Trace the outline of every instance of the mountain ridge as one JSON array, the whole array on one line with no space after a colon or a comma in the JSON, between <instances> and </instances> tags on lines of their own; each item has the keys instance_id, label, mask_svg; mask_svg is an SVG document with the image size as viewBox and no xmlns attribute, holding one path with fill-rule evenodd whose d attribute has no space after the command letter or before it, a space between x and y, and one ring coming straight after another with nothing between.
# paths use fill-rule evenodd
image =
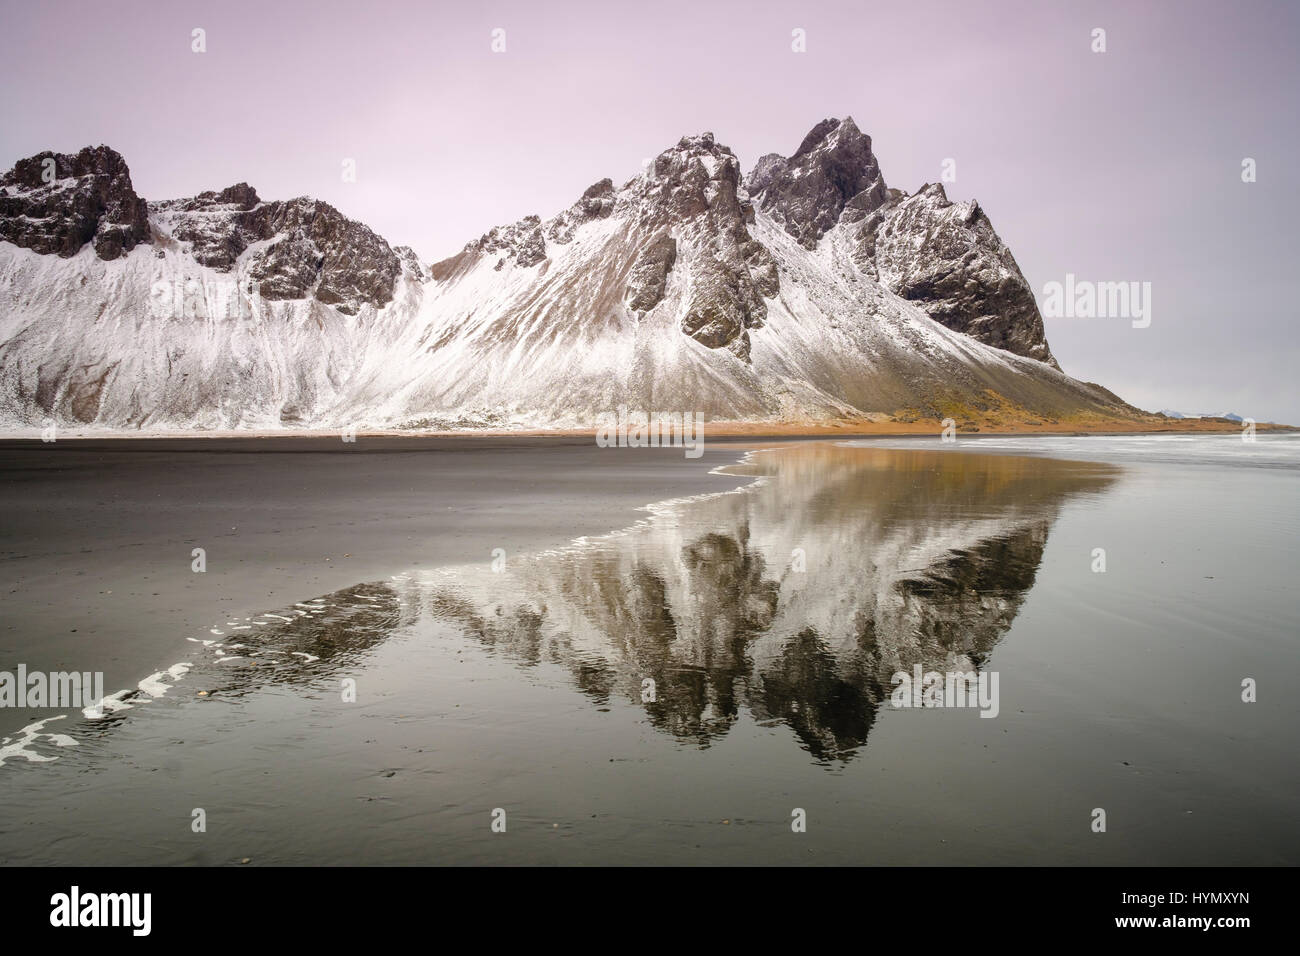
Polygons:
<instances>
[{"instance_id":1,"label":"mountain ridge","mask_svg":"<svg viewBox=\"0 0 1300 956\"><path fill-rule=\"evenodd\" d=\"M0 178L0 420L12 427L48 422L116 429L225 429L330 427L582 427L614 407L697 410L710 418L787 422L880 417L973 419L991 410L1020 417L1141 416L1104 388L1065 377L1049 349L1029 286L978 203L950 203L939 186L911 195L886 187L868 137L848 118L818 122L789 158L769 153L745 176L738 158L709 133L683 137L621 186L603 178L551 219L533 215L490 230L452 256L430 265L319 199L263 200L246 182L186 199L147 202L134 194L124 159L106 147L31 157Z\"/></svg>"}]
</instances>

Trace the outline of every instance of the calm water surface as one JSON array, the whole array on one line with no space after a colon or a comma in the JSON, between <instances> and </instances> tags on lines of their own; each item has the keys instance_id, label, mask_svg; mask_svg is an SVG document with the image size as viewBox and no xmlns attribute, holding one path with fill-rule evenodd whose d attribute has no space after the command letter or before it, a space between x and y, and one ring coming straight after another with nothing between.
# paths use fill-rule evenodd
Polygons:
<instances>
[{"instance_id":1,"label":"calm water surface","mask_svg":"<svg viewBox=\"0 0 1300 956\"><path fill-rule=\"evenodd\" d=\"M789 444L752 454L734 467L737 491L654 505L636 526L557 550L488 564L417 571L214 623L209 633L178 637L177 662L161 661L157 699L131 694L103 721L69 716L6 738L0 750L0 860L10 863L703 863L1295 864L1299 862L1300 622L1295 586L1300 507L1300 439L1263 436L1251 445L1234 438L1027 439ZM998 716L985 720L976 708L894 708L892 675L922 671L997 673ZM1243 679L1258 681L1258 702L1242 702ZM206 811L207 832L191 831L194 808ZM1106 833L1092 832L1095 809L1106 810ZM504 810L506 833L492 832L495 809ZM806 815L806 832L791 831L794 810Z\"/></svg>"}]
</instances>

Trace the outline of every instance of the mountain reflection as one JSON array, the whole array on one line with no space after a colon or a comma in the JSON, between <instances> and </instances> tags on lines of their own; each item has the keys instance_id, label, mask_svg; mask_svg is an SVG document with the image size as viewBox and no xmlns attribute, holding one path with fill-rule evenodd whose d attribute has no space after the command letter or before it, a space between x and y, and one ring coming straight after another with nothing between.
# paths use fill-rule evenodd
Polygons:
<instances>
[{"instance_id":1,"label":"mountain reflection","mask_svg":"<svg viewBox=\"0 0 1300 956\"><path fill-rule=\"evenodd\" d=\"M526 666L546 661L564 666L581 692L600 704L618 697L642 707L653 727L704 747L729 730L744 708L758 721L784 722L816 759L843 762L864 746L880 706L888 706L891 674L920 664L925 671L979 670L1014 619L1035 577L1052 523L1065 500L1102 492L1115 478L1109 466L1045 459L804 444L764 452L732 471L761 478L743 491L681 503L628 531L508 564L500 573L474 568L399 583L409 601Z\"/></svg>"},{"instance_id":2,"label":"mountain reflection","mask_svg":"<svg viewBox=\"0 0 1300 956\"><path fill-rule=\"evenodd\" d=\"M982 670L1033 585L1052 523L1067 499L1104 492L1118 473L1111 466L1037 458L849 447L809 442L766 450L728 472L758 479L740 490L665 505L630 529L535 556L514 558L497 572L484 565L413 572L212 627L197 657L114 695L110 711L85 729L104 735L183 680L189 696L230 701L275 685L337 690L339 680L360 671L379 646L400 632L416 640L437 640L438 628L449 626L524 667L559 665L583 695L602 705L618 699L642 708L652 727L703 748L728 732L744 712L763 725L785 724L817 762L847 761L864 746L896 672ZM66 738L37 724L1 741L11 759L54 760Z\"/></svg>"}]
</instances>

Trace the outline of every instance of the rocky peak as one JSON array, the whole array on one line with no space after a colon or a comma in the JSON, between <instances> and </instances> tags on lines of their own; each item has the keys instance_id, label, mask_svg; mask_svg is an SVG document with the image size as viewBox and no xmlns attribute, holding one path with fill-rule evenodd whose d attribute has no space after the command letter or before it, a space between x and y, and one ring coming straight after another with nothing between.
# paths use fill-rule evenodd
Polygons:
<instances>
[{"instance_id":1,"label":"rocky peak","mask_svg":"<svg viewBox=\"0 0 1300 956\"><path fill-rule=\"evenodd\" d=\"M886 203L864 218L858 237L858 262L875 274L880 282L904 298L912 300L943 325L995 347L1044 362L1060 369L1046 342L1043 321L1030 285L977 201L952 203L941 184L926 184L911 197L893 190Z\"/></svg>"},{"instance_id":2,"label":"rocky peak","mask_svg":"<svg viewBox=\"0 0 1300 956\"><path fill-rule=\"evenodd\" d=\"M393 246L393 252L397 255L404 267L408 271L420 282L427 282L430 278L429 272L425 267L412 247L405 245Z\"/></svg>"},{"instance_id":3,"label":"rocky peak","mask_svg":"<svg viewBox=\"0 0 1300 956\"><path fill-rule=\"evenodd\" d=\"M62 154L46 151L20 161L0 179L0 238L41 254L56 254L64 258L74 256L87 242L93 243L96 254L103 260L114 260L140 243L148 242L150 235L146 203L134 192L128 167L121 155L107 146L87 147L75 154Z\"/></svg>"},{"instance_id":4,"label":"rocky peak","mask_svg":"<svg viewBox=\"0 0 1300 956\"><path fill-rule=\"evenodd\" d=\"M733 153L707 133L682 138L675 147L661 152L642 176L630 182L619 202L629 207L641 232L651 238L638 249L625 301L640 313L654 307L662 297L669 271L682 265L686 269L687 303L679 324L683 332L710 348L725 348L740 358L749 359L749 329L762 326L768 313L764 298L777 295L779 276L771 254L747 231L754 218L753 206L741 185L740 164Z\"/></svg>"},{"instance_id":5,"label":"rocky peak","mask_svg":"<svg viewBox=\"0 0 1300 956\"><path fill-rule=\"evenodd\" d=\"M1046 342L1042 319L1030 288L1006 245L1000 239L977 202L952 204L939 184L926 185L912 197L886 186L868 138L851 119L821 121L806 136L789 160L772 153L761 158L744 182L756 205L807 248L814 249L823 235L838 224L856 230L856 263L867 273L898 294L924 308L936 321L985 343L1056 366Z\"/></svg>"},{"instance_id":6,"label":"rocky peak","mask_svg":"<svg viewBox=\"0 0 1300 956\"><path fill-rule=\"evenodd\" d=\"M205 200L207 205L226 205L233 206L241 210L249 210L262 203L255 189L246 183L239 183L216 193L207 192L200 194L200 199Z\"/></svg>"},{"instance_id":7,"label":"rocky peak","mask_svg":"<svg viewBox=\"0 0 1300 956\"><path fill-rule=\"evenodd\" d=\"M787 160L774 153L762 157L744 183L757 205L807 248L814 248L821 237L837 223L846 206L852 204L859 214L866 214L886 201L886 187L872 150L870 137L860 131L850 116L843 120L827 119L819 123L807 134L794 154Z\"/></svg>"},{"instance_id":8,"label":"rocky peak","mask_svg":"<svg viewBox=\"0 0 1300 956\"><path fill-rule=\"evenodd\" d=\"M546 237L558 244L566 244L571 241L577 228L587 222L608 217L615 208L616 193L611 179L604 178L588 188L574 205L548 222L545 231Z\"/></svg>"},{"instance_id":9,"label":"rocky peak","mask_svg":"<svg viewBox=\"0 0 1300 956\"><path fill-rule=\"evenodd\" d=\"M769 153L760 157L748 176L743 180L743 184L748 194L752 196L758 194L780 174L785 170L788 163L787 158L776 153Z\"/></svg>"},{"instance_id":10,"label":"rocky peak","mask_svg":"<svg viewBox=\"0 0 1300 956\"><path fill-rule=\"evenodd\" d=\"M312 298L354 316L364 303L380 308L392 300L395 283L403 268L400 259L384 240L364 225L348 218L330 204L307 197L263 203L250 185L240 183L217 192L209 191L192 198L153 203L149 206L162 229L184 244L197 263L222 272L231 272L251 246L262 244L247 260L248 273L263 298L270 300Z\"/></svg>"},{"instance_id":11,"label":"rocky peak","mask_svg":"<svg viewBox=\"0 0 1300 956\"><path fill-rule=\"evenodd\" d=\"M684 268L688 302L679 321L682 331L710 348L725 348L744 360L749 356L748 330L762 325L766 317L765 296L774 296L780 288L776 266L769 252L750 235L747 226L754 221L754 209L741 185L740 164L733 153L707 133L684 137L649 163L644 173L617 189L608 177L590 186L573 206L546 222L534 215L494 229L467 245L461 253L432 266L432 275L441 282L483 256L495 257L494 269L537 266L549 257L549 247L570 244L582 225L616 215L627 226L617 254L628 257L621 272L627 276L623 303L640 318L663 302L672 270Z\"/></svg>"},{"instance_id":12,"label":"rocky peak","mask_svg":"<svg viewBox=\"0 0 1300 956\"><path fill-rule=\"evenodd\" d=\"M739 195L741 176L739 162L730 149L716 143L712 133L706 132L700 135L683 137L674 148L663 151L653 160L639 184L634 180L638 200L645 204L650 215L667 215L681 219L687 219L714 211L724 217L738 212L743 220L748 200Z\"/></svg>"},{"instance_id":13,"label":"rocky peak","mask_svg":"<svg viewBox=\"0 0 1300 956\"><path fill-rule=\"evenodd\" d=\"M547 256L542 222L538 215L529 215L509 225L495 227L478 239L468 244L465 251L498 257L494 269L500 270L510 262L522 267L531 267L545 260Z\"/></svg>"}]
</instances>

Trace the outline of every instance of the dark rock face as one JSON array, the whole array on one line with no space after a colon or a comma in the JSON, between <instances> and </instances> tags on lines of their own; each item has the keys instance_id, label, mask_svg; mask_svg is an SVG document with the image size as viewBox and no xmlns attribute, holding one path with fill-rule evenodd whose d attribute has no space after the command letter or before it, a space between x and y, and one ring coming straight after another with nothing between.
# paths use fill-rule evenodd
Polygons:
<instances>
[{"instance_id":1,"label":"dark rock face","mask_svg":"<svg viewBox=\"0 0 1300 956\"><path fill-rule=\"evenodd\" d=\"M745 181L757 205L803 245L811 250L833 226L856 229L854 260L861 269L899 295L916 303L938 322L990 345L1058 367L1046 342L1042 319L1031 289L1012 256L977 203L951 204L940 185L926 186L914 196L886 187L868 137L859 131L851 118L825 120L812 129L789 160L772 153L761 158Z\"/></svg>"},{"instance_id":2,"label":"dark rock face","mask_svg":"<svg viewBox=\"0 0 1300 956\"><path fill-rule=\"evenodd\" d=\"M747 192L752 196L759 195L771 182L785 171L789 161L778 153L769 153L760 157L750 174L744 179L743 184Z\"/></svg>"},{"instance_id":3,"label":"dark rock face","mask_svg":"<svg viewBox=\"0 0 1300 956\"><path fill-rule=\"evenodd\" d=\"M430 278L428 270L424 267L415 251L409 246L401 245L393 247L393 252L398 256L404 267L418 282L427 282Z\"/></svg>"},{"instance_id":4,"label":"dark rock face","mask_svg":"<svg viewBox=\"0 0 1300 956\"><path fill-rule=\"evenodd\" d=\"M511 263L527 269L548 259L547 240L559 246L571 242L577 228L587 222L608 217L615 208L616 194L612 181L606 178L590 186L573 206L545 223L536 215L529 215L509 225L495 227L478 239L467 244L461 253L434 266L434 275L439 274L447 264L477 255L498 256L495 269L499 270Z\"/></svg>"},{"instance_id":5,"label":"dark rock face","mask_svg":"<svg viewBox=\"0 0 1300 956\"><path fill-rule=\"evenodd\" d=\"M535 215L492 230L465 247L461 253L432 266L432 276L442 282L482 256L496 257L494 268L503 270L509 263L525 269L547 261L552 250L572 242L580 225L615 216L620 228L597 239L598 277L591 288L616 275L622 283L621 304L641 317L664 301L672 271L681 270L687 301L678 320L681 330L709 348L724 348L745 361L749 356L749 329L760 327L766 318L765 296L776 296L780 285L773 256L747 231L755 212L741 186L740 164L730 150L716 143L711 133L684 138L654 159L644 173L617 188L606 178L589 187L572 207L544 223Z\"/></svg>"},{"instance_id":6,"label":"dark rock face","mask_svg":"<svg viewBox=\"0 0 1300 956\"><path fill-rule=\"evenodd\" d=\"M885 201L868 212L863 212L851 200L841 218L847 223L860 222L854 255L854 260L861 269L875 279L880 280L875 262L876 242L881 227L887 217L907 195L903 190L888 188Z\"/></svg>"},{"instance_id":7,"label":"dark rock face","mask_svg":"<svg viewBox=\"0 0 1300 956\"><path fill-rule=\"evenodd\" d=\"M522 267L530 267L544 261L547 257L545 240L541 220L537 215L530 215L510 225L495 227L483 236L466 247L466 251L499 256L495 269L501 270L507 263L512 262Z\"/></svg>"},{"instance_id":8,"label":"dark rock face","mask_svg":"<svg viewBox=\"0 0 1300 956\"><path fill-rule=\"evenodd\" d=\"M739 354L748 355L748 344L745 330L753 318L747 307L747 290L742 287L739 273L727 267L711 254L705 253L696 260L690 276L691 287L688 310L681 323L684 332L710 348L720 348L736 344Z\"/></svg>"},{"instance_id":9,"label":"dark rock face","mask_svg":"<svg viewBox=\"0 0 1300 956\"><path fill-rule=\"evenodd\" d=\"M962 332L986 344L1059 367L1046 342L1043 321L1031 288L978 202L951 203L941 185L931 183L910 197L892 197L887 207L866 218L860 234L859 261L873 266L880 281L893 291L923 307L932 318L951 329Z\"/></svg>"},{"instance_id":10,"label":"dark rock face","mask_svg":"<svg viewBox=\"0 0 1300 956\"><path fill-rule=\"evenodd\" d=\"M710 348L726 348L741 359L748 359L750 345L747 329L762 327L768 313L764 297L775 296L779 290L779 276L771 253L747 231L755 212L742 187L739 162L729 149L716 143L711 133L681 139L676 147L658 155L644 176L631 182L619 200L632 207L638 226L648 229L672 229L676 236L674 261L685 261L689 294L687 309L681 321L681 330ZM648 250L641 254L660 262L663 258Z\"/></svg>"},{"instance_id":11,"label":"dark rock face","mask_svg":"<svg viewBox=\"0 0 1300 956\"><path fill-rule=\"evenodd\" d=\"M282 300L312 297L346 314L355 315L365 303L380 308L392 300L395 283L402 270L401 260L382 238L360 223L347 218L329 204L304 197L287 201L262 202L253 188L242 182L219 192L205 192L193 198L151 204L151 210L173 238L188 244L190 253L200 264L224 272L231 271L240 257L255 242L269 242L249 260L249 273L264 299Z\"/></svg>"},{"instance_id":12,"label":"dark rock face","mask_svg":"<svg viewBox=\"0 0 1300 956\"><path fill-rule=\"evenodd\" d=\"M20 161L0 179L0 238L39 253L71 257L90 241L100 259L113 260L151 238L146 202L135 194L124 158L106 146L84 148L75 155L44 152Z\"/></svg>"},{"instance_id":13,"label":"dark rock face","mask_svg":"<svg viewBox=\"0 0 1300 956\"><path fill-rule=\"evenodd\" d=\"M677 253L676 241L665 232L655 238L642 250L633 266L629 279L626 302L629 309L639 312L645 312L655 307L663 298L666 289L667 279L676 261Z\"/></svg>"},{"instance_id":14,"label":"dark rock face","mask_svg":"<svg viewBox=\"0 0 1300 956\"><path fill-rule=\"evenodd\" d=\"M886 197L886 188L871 147L871 138L860 131L850 117L843 120L829 119L822 121L809 132L795 153L787 160L773 153L762 157L744 183L759 208L770 215L806 248L814 248L820 238L838 222L845 207L852 201L860 212L866 213L883 203Z\"/></svg>"},{"instance_id":15,"label":"dark rock face","mask_svg":"<svg viewBox=\"0 0 1300 956\"><path fill-rule=\"evenodd\" d=\"M546 237L558 244L566 244L572 240L575 230L584 223L608 217L615 209L615 191L612 182L609 178L605 178L588 188L578 202L568 210L551 220L546 227Z\"/></svg>"}]
</instances>

